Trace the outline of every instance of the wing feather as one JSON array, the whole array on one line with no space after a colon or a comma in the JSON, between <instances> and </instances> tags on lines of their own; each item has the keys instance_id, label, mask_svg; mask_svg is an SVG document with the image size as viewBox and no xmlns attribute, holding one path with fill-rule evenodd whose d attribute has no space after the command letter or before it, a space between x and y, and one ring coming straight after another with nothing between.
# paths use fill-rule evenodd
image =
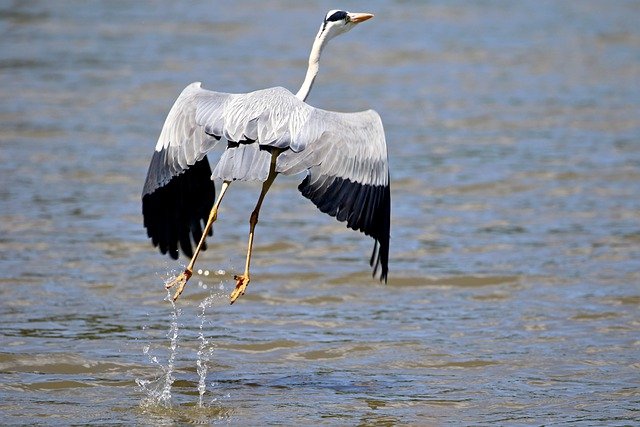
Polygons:
<instances>
[{"instance_id":1,"label":"wing feather","mask_svg":"<svg viewBox=\"0 0 640 427\"><path fill-rule=\"evenodd\" d=\"M268 174L271 147L284 150L277 159L276 168L277 173L294 174L307 170L308 174L298 189L322 211L346 223L347 227L361 231L375 240L371 263L375 274L380 266L380 279L387 279L390 225L390 197L387 152L383 128L379 115L373 110L356 113L339 113L311 107L285 89L277 87L244 94L231 94L204 90L197 81L184 89L170 110L159 137L143 190L143 212L148 233L155 245L176 257L179 247L187 254L191 253L190 240L202 235L202 223L213 202L211 195L201 203L185 199L181 187L197 188L188 197L202 197L202 191L215 193L206 156L223 136L229 142L212 175L225 180L265 180ZM197 214L180 215L175 209L162 211L167 204L197 210Z\"/></svg>"},{"instance_id":2,"label":"wing feather","mask_svg":"<svg viewBox=\"0 0 640 427\"><path fill-rule=\"evenodd\" d=\"M309 199L323 212L335 217L340 221L347 222L347 227L360 231L374 238L375 241L371 264L374 268L374 275L379 274L380 279L386 281L388 273L388 262L390 231L390 197L388 164L385 138L381 120L378 114L372 110L358 113L340 113L314 109L308 120L299 132L298 136L314 136L315 139L304 140L300 137L299 145L303 148L299 151L287 150L277 158L276 171L286 174L294 174L308 168L309 173L299 187L302 194Z\"/></svg>"}]
</instances>

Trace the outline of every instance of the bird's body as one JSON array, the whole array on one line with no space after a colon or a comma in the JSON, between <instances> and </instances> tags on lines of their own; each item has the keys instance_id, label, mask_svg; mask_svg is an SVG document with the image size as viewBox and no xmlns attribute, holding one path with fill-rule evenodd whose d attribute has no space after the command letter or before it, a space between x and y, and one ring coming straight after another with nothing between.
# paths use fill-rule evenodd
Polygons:
<instances>
[{"instance_id":1,"label":"bird's body","mask_svg":"<svg viewBox=\"0 0 640 427\"><path fill-rule=\"evenodd\" d=\"M354 113L340 113L314 108L305 102L317 73L320 54L326 40L373 16L368 14L352 14L342 11L329 11L315 41L309 60L309 69L302 87L296 95L280 86L243 94L231 94L205 90L198 81L186 87L175 102L167 117L154 152L143 191L143 215L148 234L161 251L177 258L180 250L192 259L185 272L169 285L180 284L174 298L178 297L191 274L194 262L217 215L217 209L229 184L234 181L262 181L263 189L250 221L249 247L245 273L236 277L238 282L231 301L243 294L249 279L249 266L255 226L263 199L276 176L281 173L288 175L309 171L298 189L323 212L374 238L376 243L371 261L375 274L379 270L380 278L386 280L388 269L390 199L387 151L381 119L374 110ZM227 143L213 171L209 167L207 156L221 139ZM215 189L212 179L220 179L224 184L215 204ZM192 241L197 244L194 255Z\"/></svg>"}]
</instances>

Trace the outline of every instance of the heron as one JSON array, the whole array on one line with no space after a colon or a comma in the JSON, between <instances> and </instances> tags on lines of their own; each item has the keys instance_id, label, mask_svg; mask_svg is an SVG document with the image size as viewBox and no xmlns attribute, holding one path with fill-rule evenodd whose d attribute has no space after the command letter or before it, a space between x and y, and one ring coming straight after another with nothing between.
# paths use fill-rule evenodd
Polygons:
<instances>
[{"instance_id":1,"label":"heron","mask_svg":"<svg viewBox=\"0 0 640 427\"><path fill-rule=\"evenodd\" d=\"M296 95L280 86L246 93L225 93L204 89L199 81L190 84L181 93L168 113L152 156L142 194L142 212L147 235L162 254L178 259L180 251L191 260L184 271L165 284L168 289L175 286L174 301L181 295L193 271L198 254L206 248L206 236L212 236L212 225L217 220L220 204L231 183L235 181L262 181L262 188L254 209L249 217L249 235L244 273L233 276L237 284L230 296L231 305L244 293L250 281L250 266L255 229L264 198L278 175L307 174L297 189L321 211L374 239L374 246L370 260L374 277L387 281L388 271L390 224L390 188L387 149L381 117L374 110L346 113L315 108L306 102L319 70L320 57L328 41L374 16L369 13L353 13L342 10L331 10L325 16L312 45L305 79ZM207 157L220 140L226 143L213 170ZM217 199L214 180L223 181Z\"/></svg>"}]
</instances>

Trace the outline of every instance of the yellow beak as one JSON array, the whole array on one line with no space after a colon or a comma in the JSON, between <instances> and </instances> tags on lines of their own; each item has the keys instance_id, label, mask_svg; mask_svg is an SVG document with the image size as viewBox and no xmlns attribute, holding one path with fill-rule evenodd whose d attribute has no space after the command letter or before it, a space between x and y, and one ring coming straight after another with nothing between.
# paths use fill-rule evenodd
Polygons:
<instances>
[{"instance_id":1,"label":"yellow beak","mask_svg":"<svg viewBox=\"0 0 640 427\"><path fill-rule=\"evenodd\" d=\"M359 23L367 20L373 17L375 15L368 13L349 13L348 16L350 21L355 23Z\"/></svg>"}]
</instances>

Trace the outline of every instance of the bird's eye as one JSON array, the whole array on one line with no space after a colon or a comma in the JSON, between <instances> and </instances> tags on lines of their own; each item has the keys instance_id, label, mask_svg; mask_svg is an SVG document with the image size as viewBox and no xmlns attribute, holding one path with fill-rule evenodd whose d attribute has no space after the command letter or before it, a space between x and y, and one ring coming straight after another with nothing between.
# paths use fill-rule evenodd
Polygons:
<instances>
[{"instance_id":1,"label":"bird's eye","mask_svg":"<svg viewBox=\"0 0 640 427\"><path fill-rule=\"evenodd\" d=\"M346 11L337 11L332 14L326 18L326 21L328 21L332 22L342 20L346 20L348 16Z\"/></svg>"}]
</instances>

